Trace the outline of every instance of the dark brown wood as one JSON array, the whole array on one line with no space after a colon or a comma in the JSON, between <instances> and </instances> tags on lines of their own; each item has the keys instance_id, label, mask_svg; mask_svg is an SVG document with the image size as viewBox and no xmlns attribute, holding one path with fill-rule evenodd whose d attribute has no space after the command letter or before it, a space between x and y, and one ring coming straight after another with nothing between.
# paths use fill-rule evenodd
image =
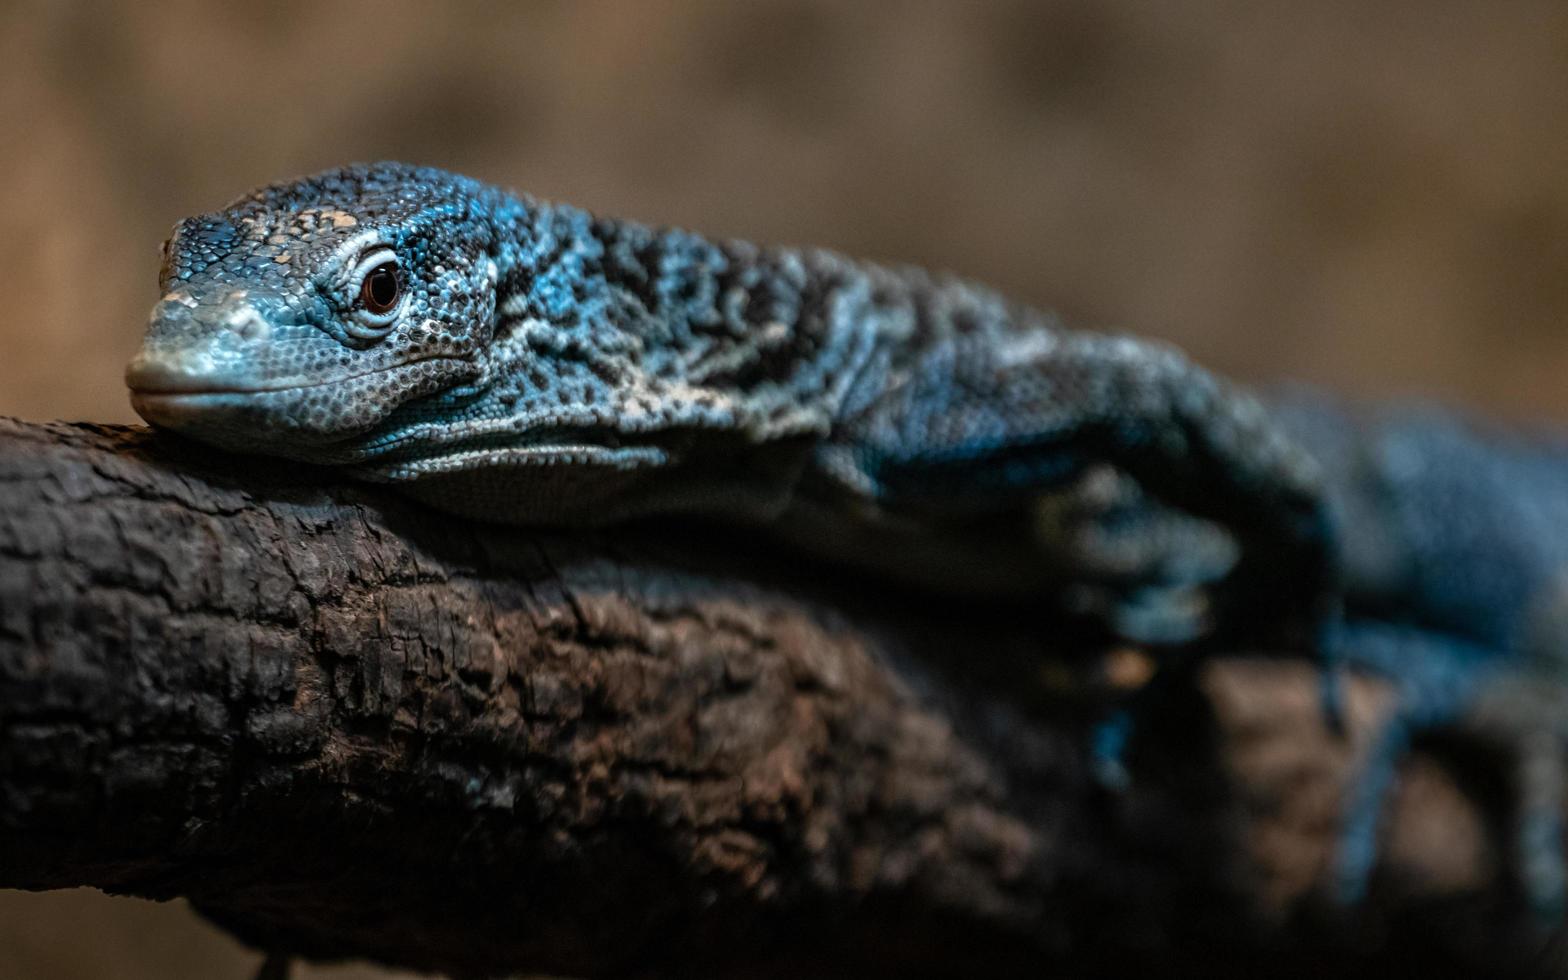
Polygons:
<instances>
[{"instance_id":1,"label":"dark brown wood","mask_svg":"<svg viewBox=\"0 0 1568 980\"><path fill-rule=\"evenodd\" d=\"M307 467L230 457L138 429L0 421L0 886L39 889L85 885L156 898L187 896L213 920L259 948L319 958L356 956L464 976L526 971L588 976L1032 976L1122 971L1374 975L1391 964L1438 973L1527 961L1533 948L1497 889L1498 845L1472 801L1496 790L1418 755L1394 803L1387 862L1367 907L1345 913L1320 898L1341 792L1367 729L1388 705L1374 684L1353 684L1351 739L1324 730L1310 666L1286 660L1220 658L1145 718L1128 793L1106 793L1085 773L1084 732L1101 699L1080 692L1126 654L1099 658L1029 610L955 604L815 567L732 529L672 526L566 535L468 524Z\"/></svg>"}]
</instances>

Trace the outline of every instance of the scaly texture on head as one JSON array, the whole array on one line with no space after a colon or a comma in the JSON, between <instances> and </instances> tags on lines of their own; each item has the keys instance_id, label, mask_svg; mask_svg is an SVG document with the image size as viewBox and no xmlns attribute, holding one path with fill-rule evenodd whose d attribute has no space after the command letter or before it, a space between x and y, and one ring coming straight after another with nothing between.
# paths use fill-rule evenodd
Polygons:
<instances>
[{"instance_id":1,"label":"scaly texture on head","mask_svg":"<svg viewBox=\"0 0 1568 980\"><path fill-rule=\"evenodd\" d=\"M165 246L159 283L165 294L154 309L143 346L126 371L135 407L148 420L235 449L312 459L333 457L384 421L399 405L478 379L495 307L492 196L472 182L433 171L385 165L341 170L259 189L221 211L179 222Z\"/></svg>"}]
</instances>

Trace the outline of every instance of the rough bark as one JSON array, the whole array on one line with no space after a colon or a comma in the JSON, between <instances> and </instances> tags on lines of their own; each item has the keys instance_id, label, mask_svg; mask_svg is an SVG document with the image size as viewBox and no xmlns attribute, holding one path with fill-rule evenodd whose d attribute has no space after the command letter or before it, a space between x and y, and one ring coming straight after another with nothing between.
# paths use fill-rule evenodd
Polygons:
<instances>
[{"instance_id":1,"label":"rough bark","mask_svg":"<svg viewBox=\"0 0 1568 980\"><path fill-rule=\"evenodd\" d=\"M450 520L376 488L345 486L324 471L228 457L138 429L0 422L0 886L41 889L86 885L156 898L186 895L210 918L258 947L322 958L353 956L467 976L526 970L580 976L1085 975L1130 969L1273 975L1527 967L1536 951L1499 884L1495 801L1504 794L1453 752L1414 756L1393 807L1386 863L1364 908L1337 911L1321 896L1340 796L1368 727L1387 705L1374 684L1353 685L1350 738L1324 730L1309 664L1256 657L1219 657L1144 717L1126 793L1100 790L1083 767L1085 730L1099 699L1072 694L1128 658L1097 655L1029 610L968 605L884 587L777 554L754 536L719 528L672 526L562 535Z\"/></svg>"}]
</instances>

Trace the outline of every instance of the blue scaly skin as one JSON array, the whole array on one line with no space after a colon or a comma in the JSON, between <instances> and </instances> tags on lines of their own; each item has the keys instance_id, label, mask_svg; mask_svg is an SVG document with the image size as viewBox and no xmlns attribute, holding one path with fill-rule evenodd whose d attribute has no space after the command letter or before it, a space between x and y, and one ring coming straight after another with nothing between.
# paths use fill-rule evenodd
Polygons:
<instances>
[{"instance_id":1,"label":"blue scaly skin","mask_svg":"<svg viewBox=\"0 0 1568 980\"><path fill-rule=\"evenodd\" d=\"M536 201L437 170L384 164L351 167L259 189L218 212L180 222L167 245L147 340L126 371L135 409L150 422L229 449L334 465L462 515L526 524L602 525L653 514L683 513L757 524L803 547L952 591L1034 597L1063 596L1137 640L1192 640L1220 620L1208 588L1247 560L1312 583L1298 590L1261 590L1235 608L1264 624L1290 617L1259 605L1276 595L1315 595L1328 572L1317 469L1251 398L1203 372L1170 348L1121 337L1065 332L1056 321L962 280L862 263L822 250L766 248L594 217L579 209ZM1127 506L1142 491L1167 507Z\"/></svg>"},{"instance_id":2,"label":"blue scaly skin","mask_svg":"<svg viewBox=\"0 0 1568 980\"><path fill-rule=\"evenodd\" d=\"M1390 678L1399 696L1397 714L1375 742L1366 773L1352 793L1337 873L1340 897L1353 901L1364 891L1374 863L1381 802L1399 756L1413 735L1442 727L1481 737L1508 751L1518 792L1514 836L1516 884L1542 925L1559 926L1568 910L1568 887L1562 859L1565 749L1568 745L1568 443L1487 429L1431 407L1349 411L1316 396L1299 393L1274 400L1275 416L1324 465L1326 494L1343 536L1339 547L1347 616L1338 650L1343 662Z\"/></svg>"},{"instance_id":3,"label":"blue scaly skin","mask_svg":"<svg viewBox=\"0 0 1568 980\"><path fill-rule=\"evenodd\" d=\"M1409 704L1352 808L1341 877L1351 895L1370 872L1379 801L1404 736L1475 713L1496 664L1517 660L1523 601L1495 604L1542 586L1555 552L1510 580L1515 542L1455 536L1473 514L1512 528L1511 501L1527 508L1502 453L1496 479L1455 495L1439 470L1452 463L1440 427L1414 427L1415 476L1376 434L1366 437L1312 406L1271 410L1157 343L1064 330L1056 320L959 279L863 263L827 251L757 247L594 217L432 169L378 163L261 188L218 212L180 222L165 248L160 299L127 377L135 408L150 422L229 449L337 466L461 515L520 524L601 525L657 514L687 514L755 525L807 550L947 591L1018 597L1094 616L1127 640L1176 649L1283 638L1308 653L1339 652L1397 679ZM1495 564L1460 582L1423 565L1457 558ZM1536 826L1527 870L1560 863ZM1102 758L1116 762L1118 726L1102 729ZM1343 600L1358 616L1342 631L1335 611ZM1531 890L1540 903L1557 900L1551 882ZM1479 442L1459 454L1494 458Z\"/></svg>"}]
</instances>

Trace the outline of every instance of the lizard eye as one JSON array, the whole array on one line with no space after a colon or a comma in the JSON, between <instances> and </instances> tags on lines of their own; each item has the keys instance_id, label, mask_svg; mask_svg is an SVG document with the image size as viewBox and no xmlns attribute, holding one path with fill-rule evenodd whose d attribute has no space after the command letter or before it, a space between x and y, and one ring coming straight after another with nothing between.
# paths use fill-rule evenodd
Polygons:
<instances>
[{"instance_id":1,"label":"lizard eye","mask_svg":"<svg viewBox=\"0 0 1568 980\"><path fill-rule=\"evenodd\" d=\"M365 309L374 316L385 315L395 307L401 295L402 289L400 277L396 263L392 261L383 261L372 268L366 273L362 281L360 291L360 300Z\"/></svg>"},{"instance_id":2,"label":"lizard eye","mask_svg":"<svg viewBox=\"0 0 1568 980\"><path fill-rule=\"evenodd\" d=\"M405 306L406 290L397 255L391 248L382 246L365 253L340 282L339 288L354 289L352 315L343 317L339 322L346 335L354 341L366 343L380 341L395 326L401 309Z\"/></svg>"}]
</instances>

